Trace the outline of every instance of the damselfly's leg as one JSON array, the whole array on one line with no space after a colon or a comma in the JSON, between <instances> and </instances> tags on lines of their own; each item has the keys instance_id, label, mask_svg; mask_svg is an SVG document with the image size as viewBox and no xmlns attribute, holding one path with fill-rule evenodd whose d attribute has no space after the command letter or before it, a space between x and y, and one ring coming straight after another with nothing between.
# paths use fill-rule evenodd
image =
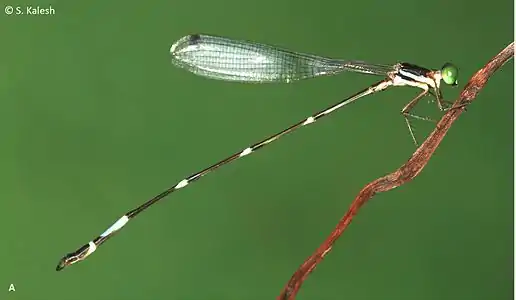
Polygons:
<instances>
[{"instance_id":1,"label":"damselfly's leg","mask_svg":"<svg viewBox=\"0 0 516 300\"><path fill-rule=\"evenodd\" d=\"M405 119L408 128L415 145L418 146L418 143L414 134L414 131L409 119L409 117L420 120L434 122L436 121L428 117L424 117L416 115L410 113L411 111L422 98L429 93L429 91L428 86L426 89L413 99L401 110L401 112Z\"/></svg>"},{"instance_id":2,"label":"damselfly's leg","mask_svg":"<svg viewBox=\"0 0 516 300\"><path fill-rule=\"evenodd\" d=\"M436 100L438 107L440 111L445 111L445 105L443 101L440 89L437 82L436 82L433 88L433 94Z\"/></svg>"},{"instance_id":3,"label":"damselfly's leg","mask_svg":"<svg viewBox=\"0 0 516 300\"><path fill-rule=\"evenodd\" d=\"M446 104L444 105L442 105L442 111L445 112L446 112L452 109L457 109L462 108L464 107L464 111L468 111L467 110L465 107L467 106L466 104L462 104L455 107L451 107L453 106L453 102L442 99L442 101L441 99L442 104Z\"/></svg>"},{"instance_id":4,"label":"damselfly's leg","mask_svg":"<svg viewBox=\"0 0 516 300\"><path fill-rule=\"evenodd\" d=\"M446 100L442 99L442 95L436 88L436 91L429 91L430 94L433 95L434 98L437 99L438 106L441 111L446 112L451 109L452 109L453 103L453 102ZM466 105L463 104L453 108L454 109L465 107Z\"/></svg>"}]
</instances>

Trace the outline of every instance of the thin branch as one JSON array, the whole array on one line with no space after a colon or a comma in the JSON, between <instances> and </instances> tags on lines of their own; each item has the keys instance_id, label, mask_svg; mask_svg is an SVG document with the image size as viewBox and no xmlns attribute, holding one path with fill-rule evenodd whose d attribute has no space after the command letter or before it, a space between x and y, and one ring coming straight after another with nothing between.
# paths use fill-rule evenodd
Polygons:
<instances>
[{"instance_id":1,"label":"thin branch","mask_svg":"<svg viewBox=\"0 0 516 300\"><path fill-rule=\"evenodd\" d=\"M453 106L441 119L434 130L428 137L424 143L418 148L407 162L395 171L366 185L355 198L347 212L341 219L336 227L329 236L310 257L309 256L293 275L277 299L280 300L294 300L302 284L309 275L330 251L333 245L350 223L362 205L363 205L377 193L389 191L410 181L420 173L427 163L455 120L459 117L469 104L473 101L492 75L502 66L514 56L514 41L494 57L481 69L471 78L462 91L459 98L455 102Z\"/></svg>"}]
</instances>

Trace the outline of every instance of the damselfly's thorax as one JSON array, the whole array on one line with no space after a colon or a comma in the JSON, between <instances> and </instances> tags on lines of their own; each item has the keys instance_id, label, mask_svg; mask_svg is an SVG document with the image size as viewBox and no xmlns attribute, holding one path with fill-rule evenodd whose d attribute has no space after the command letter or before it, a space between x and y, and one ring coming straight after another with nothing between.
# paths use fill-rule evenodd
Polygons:
<instances>
[{"instance_id":1,"label":"damselfly's thorax","mask_svg":"<svg viewBox=\"0 0 516 300\"><path fill-rule=\"evenodd\" d=\"M398 63L394 66L393 71L388 74L388 77L391 79L394 86L409 86L418 87L426 90L429 88L434 89L438 88L441 79L440 72L432 70L412 64L403 62L402 63Z\"/></svg>"},{"instance_id":2,"label":"damselfly's thorax","mask_svg":"<svg viewBox=\"0 0 516 300\"><path fill-rule=\"evenodd\" d=\"M410 74L413 76L423 77L428 76L431 72L432 74L432 70L413 64L412 64L404 62L403 63L399 63L400 68L399 69L401 72Z\"/></svg>"}]
</instances>

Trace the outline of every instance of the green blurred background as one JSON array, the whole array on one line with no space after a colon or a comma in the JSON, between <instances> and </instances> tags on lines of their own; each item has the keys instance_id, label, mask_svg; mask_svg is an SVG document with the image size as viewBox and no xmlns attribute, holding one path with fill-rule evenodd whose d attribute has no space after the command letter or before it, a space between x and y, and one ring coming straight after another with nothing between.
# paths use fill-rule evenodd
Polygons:
<instances>
[{"instance_id":1,"label":"green blurred background","mask_svg":"<svg viewBox=\"0 0 516 300\"><path fill-rule=\"evenodd\" d=\"M123 299L275 299L294 271L328 235L364 184L403 165L415 149L399 111L418 91L408 88L399 88L364 99L321 122L286 137L264 151L226 167L174 195L143 214L86 261L58 273L54 270L59 258L100 234L124 213L192 173L375 82L378 78L348 74L285 85L246 85L207 80L171 66L168 47L177 39L189 33L207 33L257 41L320 55L382 63L406 61L437 69L448 60L460 67L459 88L444 87L445 98L453 101L471 75L513 40L513 2L508 0L474 1L275 1L62 1L34 2L28 4L54 7L55 16L1 16L0 123L2 142L0 153L1 242L0 299L104 300ZM513 61L498 71L467 112L454 125L422 174L405 186L378 196L365 206L331 252L303 286L297 299L412 299L513 299ZM423 102L417 112L439 117L435 105ZM416 122L420 141L432 130L431 124ZM2 7L26 5L2 0ZM16 292L7 292L11 283L16 285Z\"/></svg>"}]
</instances>

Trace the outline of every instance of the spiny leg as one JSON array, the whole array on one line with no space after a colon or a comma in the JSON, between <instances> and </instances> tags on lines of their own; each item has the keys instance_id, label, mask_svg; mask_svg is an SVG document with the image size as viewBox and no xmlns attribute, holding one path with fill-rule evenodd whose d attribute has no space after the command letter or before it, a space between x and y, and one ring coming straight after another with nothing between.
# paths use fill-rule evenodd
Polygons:
<instances>
[{"instance_id":1,"label":"spiny leg","mask_svg":"<svg viewBox=\"0 0 516 300\"><path fill-rule=\"evenodd\" d=\"M418 147L418 143L416 137L415 137L413 128L410 122L409 117L420 120L434 122L436 121L428 117L424 117L416 115L410 113L411 111L423 97L429 93L429 89L427 88L417 96L408 103L401 111L401 112L405 119L408 128L415 145Z\"/></svg>"},{"instance_id":2,"label":"spiny leg","mask_svg":"<svg viewBox=\"0 0 516 300\"><path fill-rule=\"evenodd\" d=\"M450 110L455 109L464 108L464 111L467 111L467 104L461 104L455 107L453 107L453 102L445 100L442 100L443 103L446 103L446 107L443 107L443 112L446 112Z\"/></svg>"},{"instance_id":3,"label":"spiny leg","mask_svg":"<svg viewBox=\"0 0 516 300\"><path fill-rule=\"evenodd\" d=\"M429 103L433 103L437 99L439 109L443 111L444 111L448 108L445 107L448 107L452 105L453 103L449 101L442 99L436 95L438 94L433 90L429 90L427 95L433 97L430 97ZM442 94L440 93L439 93L440 95ZM439 104L440 102L440 106ZM442 110L441 108L442 106ZM442 100L439 100L440 99Z\"/></svg>"},{"instance_id":4,"label":"spiny leg","mask_svg":"<svg viewBox=\"0 0 516 300\"><path fill-rule=\"evenodd\" d=\"M466 105L460 105L454 108L451 106L453 106L453 102L446 100L443 99L441 92L439 87L435 87L437 88L434 88L434 92L431 92L434 96L437 101L438 106L441 111L446 112L451 109L453 108L454 109L463 107Z\"/></svg>"},{"instance_id":5,"label":"spiny leg","mask_svg":"<svg viewBox=\"0 0 516 300\"><path fill-rule=\"evenodd\" d=\"M437 101L440 101L437 103L440 103L439 108L441 111L445 112L451 109L453 102L447 100L441 99ZM436 97L436 99L440 99L439 98Z\"/></svg>"},{"instance_id":6,"label":"spiny leg","mask_svg":"<svg viewBox=\"0 0 516 300\"><path fill-rule=\"evenodd\" d=\"M437 121L428 117L419 116L410 113L411 111L424 96L432 96L432 100L435 99L438 105L439 110L445 112L451 109L456 109L461 108L466 106L466 104L462 104L456 107L452 107L454 103L443 99L442 100L442 95L440 92L439 88L434 88L431 91L427 85L426 87L420 87L424 89L424 90L407 104L401 111L405 119L408 128L415 145L418 147L419 145L415 136L413 128L408 117L420 120L433 122L436 123Z\"/></svg>"},{"instance_id":7,"label":"spiny leg","mask_svg":"<svg viewBox=\"0 0 516 300\"><path fill-rule=\"evenodd\" d=\"M429 95L430 93L433 97L433 98L437 100L438 106L441 111L446 112L450 110L451 109L456 109L461 108L467 106L466 104L462 104L456 107L451 107L453 106L453 102L446 100L442 99L442 94L436 88L435 92L432 90L429 91Z\"/></svg>"}]
</instances>

